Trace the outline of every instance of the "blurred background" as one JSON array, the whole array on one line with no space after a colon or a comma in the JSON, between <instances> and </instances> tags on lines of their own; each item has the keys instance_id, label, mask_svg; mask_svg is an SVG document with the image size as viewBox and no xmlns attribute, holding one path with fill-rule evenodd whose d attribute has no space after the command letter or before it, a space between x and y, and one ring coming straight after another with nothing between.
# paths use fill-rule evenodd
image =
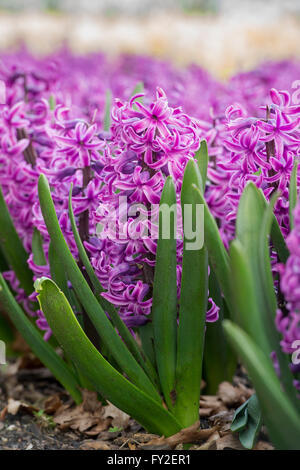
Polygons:
<instances>
[{"instance_id":1,"label":"blurred background","mask_svg":"<svg viewBox=\"0 0 300 470\"><path fill-rule=\"evenodd\" d=\"M122 52L151 55L170 60L180 65L195 63L206 68L216 76L225 79L237 71L246 70L265 60L296 57L300 57L300 0L294 0L52 0L0 0L0 50L14 49L24 43L34 52L38 54L48 53L67 43L74 52L105 51L110 57Z\"/></svg>"}]
</instances>

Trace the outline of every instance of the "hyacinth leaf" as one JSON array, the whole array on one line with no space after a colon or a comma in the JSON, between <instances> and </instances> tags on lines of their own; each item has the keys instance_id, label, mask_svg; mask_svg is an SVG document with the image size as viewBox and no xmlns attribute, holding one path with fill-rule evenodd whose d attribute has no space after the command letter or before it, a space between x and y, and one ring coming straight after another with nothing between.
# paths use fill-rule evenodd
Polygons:
<instances>
[{"instance_id":1,"label":"hyacinth leaf","mask_svg":"<svg viewBox=\"0 0 300 470\"><path fill-rule=\"evenodd\" d=\"M159 235L157 243L156 259L154 279L152 311L154 332L154 342L157 367L162 390L169 409L172 409L174 404L175 384L176 351L177 331L177 281L176 268L177 264L176 251L176 215L176 195L175 188L172 177L167 177L161 196L159 212Z\"/></svg>"},{"instance_id":2,"label":"hyacinth leaf","mask_svg":"<svg viewBox=\"0 0 300 470\"><path fill-rule=\"evenodd\" d=\"M281 370L281 381L287 394L293 402L297 405L299 401L296 390L293 384L293 376L290 370L289 363L289 359L288 355L283 353L280 344L281 337L275 326L275 320L277 308L277 302L273 278L269 252L269 236L271 228L274 206L279 195L275 194L272 198L263 216L260 233L257 234L257 244L258 250L257 252L261 289L264 294L264 299L265 309L261 312L265 314L261 316L261 326L266 332L272 349L275 353Z\"/></svg>"},{"instance_id":3,"label":"hyacinth leaf","mask_svg":"<svg viewBox=\"0 0 300 470\"><path fill-rule=\"evenodd\" d=\"M104 115L103 126L104 131L108 132L110 128L111 120L111 110L112 98L112 94L110 90L107 90L106 93L105 111Z\"/></svg>"},{"instance_id":4,"label":"hyacinth leaf","mask_svg":"<svg viewBox=\"0 0 300 470\"><path fill-rule=\"evenodd\" d=\"M153 368L156 370L156 362L154 346L154 336L153 325L151 316L149 316L148 319L150 321L138 329L139 334L142 346L142 349L145 354L150 361Z\"/></svg>"},{"instance_id":5,"label":"hyacinth leaf","mask_svg":"<svg viewBox=\"0 0 300 470\"><path fill-rule=\"evenodd\" d=\"M293 378L288 363L288 357L282 353L280 346L280 337L275 327L275 319L277 307L277 303L271 267L269 251L269 236L273 219L273 209L278 195L273 196L270 204L266 206L264 198L261 192L254 184L250 183L246 187L242 195L238 212L237 223L237 235L242 244L245 258L243 263L248 265L244 272L248 269L248 273L251 278L248 296L252 292L251 300L244 304L241 297L243 289L246 298L245 286L238 289L238 285L241 281L241 272L236 263L233 267L233 290L238 292L232 295L240 298L238 309L244 316L244 326L247 321L250 327L244 327L251 337L255 337L258 344L267 355L274 351L281 367L281 377L285 390L289 395L292 401L297 402L296 390L293 385ZM252 307L253 309L251 314L250 304L253 300L256 304L256 308ZM234 251L234 245L231 250ZM248 320L251 315L251 321Z\"/></svg>"},{"instance_id":6,"label":"hyacinth leaf","mask_svg":"<svg viewBox=\"0 0 300 470\"><path fill-rule=\"evenodd\" d=\"M280 261L285 264L289 256L289 251L288 249L275 214L273 214L273 218L271 230L271 236L272 242L277 253Z\"/></svg>"},{"instance_id":7,"label":"hyacinth leaf","mask_svg":"<svg viewBox=\"0 0 300 470\"><path fill-rule=\"evenodd\" d=\"M201 220L201 208L198 204L198 198L192 187L193 184L202 189L202 180L198 165L191 159L187 164L184 174L181 192L181 205L183 217L184 235L184 240L181 289L177 349L176 378L176 396L174 414L184 427L191 426L199 419L199 406L202 371L202 364L208 291L208 256L202 240L197 238L203 231L203 220ZM188 232L188 228L195 230L193 234ZM191 214L187 210L191 208Z\"/></svg>"},{"instance_id":8,"label":"hyacinth leaf","mask_svg":"<svg viewBox=\"0 0 300 470\"><path fill-rule=\"evenodd\" d=\"M12 342L14 338L14 335L12 329L10 325L6 319L3 315L3 312L1 312L0 315L0 340L4 341L6 344L6 345Z\"/></svg>"},{"instance_id":9,"label":"hyacinth leaf","mask_svg":"<svg viewBox=\"0 0 300 470\"><path fill-rule=\"evenodd\" d=\"M144 83L141 81L137 83L131 94L131 97L133 97L140 94L144 93ZM137 98L136 99L135 101L142 103L143 101L143 97L141 96Z\"/></svg>"},{"instance_id":10,"label":"hyacinth leaf","mask_svg":"<svg viewBox=\"0 0 300 470\"><path fill-rule=\"evenodd\" d=\"M224 328L226 333L232 346L240 357L249 374L255 388L262 412L264 422L266 423L271 440L277 449L288 450L300 450L300 414L287 397L281 386L280 382L274 370L271 360L247 334L240 328L228 320L224 320Z\"/></svg>"},{"instance_id":11,"label":"hyacinth leaf","mask_svg":"<svg viewBox=\"0 0 300 470\"><path fill-rule=\"evenodd\" d=\"M240 406L235 412L233 418L230 428L232 432L239 432L243 430L246 427L248 419L248 400Z\"/></svg>"},{"instance_id":12,"label":"hyacinth leaf","mask_svg":"<svg viewBox=\"0 0 300 470\"><path fill-rule=\"evenodd\" d=\"M229 314L227 306L222 296L218 281L212 269L210 269L209 282L209 295L213 300L216 305L220 308L218 321L206 324L205 341L203 362L204 372L204 380L206 384L205 393L209 395L215 395L217 392L219 384L224 381L228 381L231 382L237 367L237 359L232 349L229 345L223 329L222 321L230 316Z\"/></svg>"},{"instance_id":13,"label":"hyacinth leaf","mask_svg":"<svg viewBox=\"0 0 300 470\"><path fill-rule=\"evenodd\" d=\"M1 246L0 248L0 272L8 271L9 269L9 267L5 258L1 250Z\"/></svg>"},{"instance_id":14,"label":"hyacinth leaf","mask_svg":"<svg viewBox=\"0 0 300 470\"><path fill-rule=\"evenodd\" d=\"M266 336L265 329L261 327L260 308L258 300L258 294L256 290L255 278L252 274L249 263L249 259L246 255L244 247L238 239L231 242L230 251L231 281L232 285L232 297L234 304L236 322L252 337L256 337L257 342L264 351L270 351L269 343Z\"/></svg>"},{"instance_id":15,"label":"hyacinth leaf","mask_svg":"<svg viewBox=\"0 0 300 470\"><path fill-rule=\"evenodd\" d=\"M268 320L271 299L274 295L274 288L273 284L269 282L263 286L261 277L262 269L264 270L265 266L262 268L259 251L259 247L262 242L265 248L265 243L260 241L260 235L266 206L258 188L250 181L245 188L241 197L238 210L236 226L236 230L237 240L241 243L240 256L242 251L245 258L243 263L248 265L244 267L244 274L248 268L249 280L246 282L251 290L244 298L250 297L250 293L252 298L243 308L243 311L249 310L249 305L252 300L257 304L257 308L253 310L251 317L251 325L252 331L246 328L251 337L254 337L256 331L257 344L269 355L272 351L271 341L264 325L266 321L270 324ZM239 270L235 262L235 281L238 282ZM233 280L233 290L238 290ZM264 292L267 287L269 292ZM240 291L236 296L241 296ZM273 320L275 319L275 311L274 313ZM241 309L241 304L238 309ZM272 305L272 311L274 306Z\"/></svg>"},{"instance_id":16,"label":"hyacinth leaf","mask_svg":"<svg viewBox=\"0 0 300 470\"><path fill-rule=\"evenodd\" d=\"M142 391L130 382L109 364L89 340L80 326L65 296L51 279L43 278L36 282L36 288L38 292L38 300L50 326L65 352L73 361L76 365L93 384L99 393L119 408L141 423L148 431L168 436L179 431L181 427L174 417L150 396Z\"/></svg>"},{"instance_id":17,"label":"hyacinth leaf","mask_svg":"<svg viewBox=\"0 0 300 470\"><path fill-rule=\"evenodd\" d=\"M196 185L193 185L193 190L197 193L198 203L204 205L204 242L208 251L209 263L215 273L225 298L231 314L233 310L232 306L230 280L229 257L220 236L218 227L216 222L209 209L201 191Z\"/></svg>"},{"instance_id":18,"label":"hyacinth leaf","mask_svg":"<svg viewBox=\"0 0 300 470\"><path fill-rule=\"evenodd\" d=\"M202 188L204 194L206 182L207 177L208 157L208 151L207 144L206 140L202 140L199 148L195 155L196 160L197 160L201 176L202 182Z\"/></svg>"},{"instance_id":19,"label":"hyacinth leaf","mask_svg":"<svg viewBox=\"0 0 300 470\"><path fill-rule=\"evenodd\" d=\"M0 189L0 246L7 263L14 271L20 283L20 285L28 295L32 293L33 289L33 275L27 264L28 254L25 250L14 226L4 199L1 187Z\"/></svg>"},{"instance_id":20,"label":"hyacinth leaf","mask_svg":"<svg viewBox=\"0 0 300 470\"><path fill-rule=\"evenodd\" d=\"M295 207L296 207L298 196L297 183L297 179L298 167L299 163L298 160L295 160L290 180L289 191L289 211L290 229L291 231L294 227L294 219L293 212Z\"/></svg>"},{"instance_id":21,"label":"hyacinth leaf","mask_svg":"<svg viewBox=\"0 0 300 470\"><path fill-rule=\"evenodd\" d=\"M241 443L245 448L249 450L253 448L255 444L262 425L262 415L260 406L256 394L253 394L250 398L246 403L246 411L245 416L247 416L247 420L246 424L243 429L239 430L239 439ZM231 430L233 431L232 425Z\"/></svg>"},{"instance_id":22,"label":"hyacinth leaf","mask_svg":"<svg viewBox=\"0 0 300 470\"><path fill-rule=\"evenodd\" d=\"M117 329L131 353L153 380L154 382L158 379L155 371L150 362L147 358L144 359L137 343L125 324L111 303L101 296L101 294L104 290L95 273L80 237L76 224L76 222L72 206L72 186L71 184L69 195L69 216L74 237L80 258L86 270L88 276L92 284L94 292L102 307L109 315L114 325ZM65 293L64 289L61 290Z\"/></svg>"},{"instance_id":23,"label":"hyacinth leaf","mask_svg":"<svg viewBox=\"0 0 300 470\"><path fill-rule=\"evenodd\" d=\"M32 246L33 260L36 265L41 266L46 265L47 263L44 252L43 247L43 238L41 234L37 229L35 226L32 239Z\"/></svg>"},{"instance_id":24,"label":"hyacinth leaf","mask_svg":"<svg viewBox=\"0 0 300 470\"><path fill-rule=\"evenodd\" d=\"M56 251L54 245L52 241L50 241L49 246L48 254L50 269L51 277L56 283L66 296L71 304L73 303L71 301L70 290L68 287L68 282L66 272Z\"/></svg>"},{"instance_id":25,"label":"hyacinth leaf","mask_svg":"<svg viewBox=\"0 0 300 470\"><path fill-rule=\"evenodd\" d=\"M82 399L78 383L75 376L64 361L59 357L53 349L42 337L40 333L37 329L31 322L22 309L16 301L1 274L0 275L0 302L1 306L24 339L34 353L41 361L52 372L55 377L72 396L76 403L80 403Z\"/></svg>"},{"instance_id":26,"label":"hyacinth leaf","mask_svg":"<svg viewBox=\"0 0 300 470\"><path fill-rule=\"evenodd\" d=\"M94 325L99 335L105 346L120 367L126 374L130 380L158 401L160 401L160 396L149 378L128 349L116 331L96 298L90 288L71 253L60 228L50 190L48 182L44 175L40 175L38 184L39 198L42 212L50 238L63 266L80 302Z\"/></svg>"}]
</instances>

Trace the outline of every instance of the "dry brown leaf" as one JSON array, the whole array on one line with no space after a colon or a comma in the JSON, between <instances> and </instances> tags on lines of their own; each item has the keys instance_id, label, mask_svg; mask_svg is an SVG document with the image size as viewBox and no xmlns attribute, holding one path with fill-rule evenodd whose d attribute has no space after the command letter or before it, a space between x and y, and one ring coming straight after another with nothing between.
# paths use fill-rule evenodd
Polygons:
<instances>
[{"instance_id":1,"label":"dry brown leaf","mask_svg":"<svg viewBox=\"0 0 300 470\"><path fill-rule=\"evenodd\" d=\"M230 430L230 428L234 414L234 410L230 410L232 411L223 411L215 415L211 416L208 418L210 422L214 425L218 425L220 427L220 431L219 431L222 435Z\"/></svg>"},{"instance_id":2,"label":"dry brown leaf","mask_svg":"<svg viewBox=\"0 0 300 470\"><path fill-rule=\"evenodd\" d=\"M47 398L44 405L44 410L46 414L51 415L55 413L63 404L58 393Z\"/></svg>"},{"instance_id":3,"label":"dry brown leaf","mask_svg":"<svg viewBox=\"0 0 300 470\"><path fill-rule=\"evenodd\" d=\"M199 421L193 425L187 428L183 429L174 435L167 438L163 436L152 440L142 447L146 449L150 447L165 449L168 448L173 449L179 444L191 443L204 441L210 437L218 428L217 425L211 428L205 429L199 429Z\"/></svg>"},{"instance_id":4,"label":"dry brown leaf","mask_svg":"<svg viewBox=\"0 0 300 470\"><path fill-rule=\"evenodd\" d=\"M106 418L111 418L111 426L126 429L128 426L130 418L130 416L113 405L114 404L108 403L110 404L104 407L104 412L103 417Z\"/></svg>"},{"instance_id":5,"label":"dry brown leaf","mask_svg":"<svg viewBox=\"0 0 300 470\"><path fill-rule=\"evenodd\" d=\"M227 411L227 408L221 400L221 399L215 396L207 395L203 395L200 399L200 417L208 417L212 415L215 415L223 411Z\"/></svg>"},{"instance_id":6,"label":"dry brown leaf","mask_svg":"<svg viewBox=\"0 0 300 470\"><path fill-rule=\"evenodd\" d=\"M215 432L211 435L205 443L200 446L194 446L190 449L193 450L217 450L216 441L220 439L220 435L217 430L216 432Z\"/></svg>"},{"instance_id":7,"label":"dry brown leaf","mask_svg":"<svg viewBox=\"0 0 300 470\"><path fill-rule=\"evenodd\" d=\"M269 443L264 441L260 441L255 445L254 450L275 450L273 446Z\"/></svg>"},{"instance_id":8,"label":"dry brown leaf","mask_svg":"<svg viewBox=\"0 0 300 470\"><path fill-rule=\"evenodd\" d=\"M225 435L216 441L216 444L217 450L231 449L238 450L245 450L241 443L240 442L238 436L230 432Z\"/></svg>"},{"instance_id":9,"label":"dry brown leaf","mask_svg":"<svg viewBox=\"0 0 300 470\"><path fill-rule=\"evenodd\" d=\"M135 433L132 438L140 443L146 443L158 437L157 436L157 435L145 433Z\"/></svg>"},{"instance_id":10,"label":"dry brown leaf","mask_svg":"<svg viewBox=\"0 0 300 470\"><path fill-rule=\"evenodd\" d=\"M3 408L0 412L0 422L4 421L7 414L7 406Z\"/></svg>"},{"instance_id":11,"label":"dry brown leaf","mask_svg":"<svg viewBox=\"0 0 300 470\"><path fill-rule=\"evenodd\" d=\"M80 447L81 450L110 450L111 448L106 442L99 440L87 440L82 443Z\"/></svg>"},{"instance_id":12,"label":"dry brown leaf","mask_svg":"<svg viewBox=\"0 0 300 470\"><path fill-rule=\"evenodd\" d=\"M97 434L108 427L110 423L109 420L103 417L103 407L97 397L97 393L83 389L83 401L80 405L71 407L70 405L63 405L59 408L57 410L54 416L54 422L59 425L62 429L66 429L70 428L84 433L92 428L97 428L96 432Z\"/></svg>"},{"instance_id":13,"label":"dry brown leaf","mask_svg":"<svg viewBox=\"0 0 300 470\"><path fill-rule=\"evenodd\" d=\"M109 419L104 419L95 426L91 429L84 432L88 436L97 436L105 431L109 428L111 424L111 420Z\"/></svg>"},{"instance_id":14,"label":"dry brown leaf","mask_svg":"<svg viewBox=\"0 0 300 470\"><path fill-rule=\"evenodd\" d=\"M40 410L39 409L33 406L12 398L9 398L8 401L7 409L7 413L14 415L16 415L20 410L29 414L33 414L33 412L37 412Z\"/></svg>"},{"instance_id":15,"label":"dry brown leaf","mask_svg":"<svg viewBox=\"0 0 300 470\"><path fill-rule=\"evenodd\" d=\"M222 382L219 386L217 394L223 403L228 407L235 407L244 403L251 396L252 392L245 387L240 384L238 386L234 386L228 382Z\"/></svg>"}]
</instances>

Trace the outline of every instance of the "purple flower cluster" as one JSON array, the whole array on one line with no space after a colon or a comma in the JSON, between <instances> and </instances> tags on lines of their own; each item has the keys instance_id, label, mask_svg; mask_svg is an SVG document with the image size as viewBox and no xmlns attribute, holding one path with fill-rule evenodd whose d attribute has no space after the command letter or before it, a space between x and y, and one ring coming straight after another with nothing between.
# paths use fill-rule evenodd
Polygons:
<instances>
[{"instance_id":1,"label":"purple flower cluster","mask_svg":"<svg viewBox=\"0 0 300 470\"><path fill-rule=\"evenodd\" d=\"M290 353L294 352L295 348L293 344L296 340L300 340L300 204L298 204L294 211L294 228L288 236L286 241L290 252L290 255L285 266L280 266L281 278L281 290L284 295L287 302L286 307L286 311L278 310L276 321L277 328L282 334L283 338L281 342L282 348L286 353Z\"/></svg>"},{"instance_id":2,"label":"purple flower cluster","mask_svg":"<svg viewBox=\"0 0 300 470\"><path fill-rule=\"evenodd\" d=\"M74 257L79 259L68 215L68 193L73 183L72 201L79 232L89 254L96 273L106 292L103 296L115 305L129 327L145 324L151 309L153 273L155 264L156 244L155 237L143 236L145 229L157 234L157 221L139 215L148 216L152 206L158 204L166 176L173 175L179 205L182 178L186 162L194 157L203 138L208 142L209 162L205 198L218 224L223 241L227 247L234 236L237 208L241 194L248 181L253 181L268 198L278 189L281 195L276 204L275 213L291 250L291 256L282 274L281 289L287 300L287 309L278 313L277 325L283 336L282 347L285 352L291 353L291 341L299 338L299 307L297 298L300 282L297 272L297 235L299 214L295 213L295 229L290 235L288 198L289 182L294 162L298 157L300 146L300 108L297 89L291 87L300 75L300 64L292 61L266 64L252 71L236 75L227 84L218 82L196 65L180 71L167 63L146 57L122 56L111 63L100 53L75 57L66 49L48 57L36 59L23 49L15 54L1 54L0 79L6 84L6 103L0 107L0 183L14 223L28 253L28 263L35 276L50 275L48 261L49 239L39 206L37 191L37 178L43 172L49 180L60 225ZM51 333L42 312L31 312L28 299L20 288L12 272L4 273L29 313L37 316L37 322L48 338ZM35 228L42 234L46 264L39 266L34 262L31 243ZM108 88L114 97L109 132L103 130L106 95ZM177 240L178 296L180 292L182 242ZM206 321L216 321L218 308L211 300ZM138 81L144 82L145 93L130 97ZM116 232L112 232L111 219L117 213ZM140 211L133 211L142 204Z\"/></svg>"},{"instance_id":3,"label":"purple flower cluster","mask_svg":"<svg viewBox=\"0 0 300 470\"><path fill-rule=\"evenodd\" d=\"M175 183L179 207L181 185L184 169L188 160L193 158L200 144L200 132L197 120L190 117L180 108L171 108L162 89L157 88L155 101L146 106L138 101L139 95L134 96L129 102L116 100L112 112L111 139L106 152L107 161L101 173L104 182L99 197L100 206L94 214L94 224L100 223L102 230L100 236L104 243L99 246L98 239L95 247L91 242L85 244L91 254L94 268L107 292L103 296L118 307L120 313L128 325L145 323L151 308L151 294L156 251L155 237L143 236L146 228L153 234L157 233L157 220L153 220L154 205L159 204L161 193L167 176L171 174ZM178 286L180 286L183 241L177 240L177 265ZM212 304L207 316L207 321L215 321L218 317L218 309L210 298ZM112 215L118 213L116 233L111 233ZM141 221L132 210L134 206L145 216ZM126 207L120 207L120 200L126 200ZM109 209L103 210L109 202Z\"/></svg>"}]
</instances>

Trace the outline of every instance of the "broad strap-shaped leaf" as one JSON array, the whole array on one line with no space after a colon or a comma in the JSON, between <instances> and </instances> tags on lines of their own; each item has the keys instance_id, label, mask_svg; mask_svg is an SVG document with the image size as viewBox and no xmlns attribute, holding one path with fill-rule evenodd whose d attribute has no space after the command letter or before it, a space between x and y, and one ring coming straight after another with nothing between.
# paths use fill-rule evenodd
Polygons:
<instances>
[{"instance_id":1,"label":"broad strap-shaped leaf","mask_svg":"<svg viewBox=\"0 0 300 470\"><path fill-rule=\"evenodd\" d=\"M239 432L243 430L246 427L248 419L248 399L247 401L243 403L240 407L236 409L233 418L230 428L232 432Z\"/></svg>"},{"instance_id":2,"label":"broad strap-shaped leaf","mask_svg":"<svg viewBox=\"0 0 300 470\"><path fill-rule=\"evenodd\" d=\"M247 402L247 423L244 429L239 432L239 439L242 445L247 449L252 449L255 444L262 425L262 415L259 403L256 394L253 394Z\"/></svg>"},{"instance_id":3,"label":"broad strap-shaped leaf","mask_svg":"<svg viewBox=\"0 0 300 470\"><path fill-rule=\"evenodd\" d=\"M199 204L203 204L204 208L204 242L208 251L209 263L215 273L230 311L232 312L231 292L230 281L229 257L220 236L218 226L207 205L202 193L196 185L193 185L193 189L197 194Z\"/></svg>"},{"instance_id":4,"label":"broad strap-shaped leaf","mask_svg":"<svg viewBox=\"0 0 300 470\"><path fill-rule=\"evenodd\" d=\"M137 83L131 94L131 98L133 98L135 96L140 94L144 94L144 83L141 81ZM134 100L133 107L134 109L138 110L138 108L135 104L136 102L143 103L143 96L139 96Z\"/></svg>"},{"instance_id":5,"label":"broad strap-shaped leaf","mask_svg":"<svg viewBox=\"0 0 300 470\"><path fill-rule=\"evenodd\" d=\"M225 319L229 317L228 308L224 299L222 296L218 281L212 269L210 269L209 280L209 295L220 309L218 321L206 324L205 340L203 361L205 388L205 394L212 395L216 395L220 382L227 381L231 382L237 367L237 359L235 354L229 344L224 332L222 322Z\"/></svg>"},{"instance_id":6,"label":"broad strap-shaped leaf","mask_svg":"<svg viewBox=\"0 0 300 470\"><path fill-rule=\"evenodd\" d=\"M208 157L208 151L207 144L206 140L202 140L200 146L195 155L196 160L197 160L201 176L203 194L205 190L206 181L207 177Z\"/></svg>"},{"instance_id":7,"label":"broad strap-shaped leaf","mask_svg":"<svg viewBox=\"0 0 300 470\"><path fill-rule=\"evenodd\" d=\"M258 274L254 277L250 267L249 259L246 255L244 247L238 239L232 242L230 248L231 284L232 282L232 298L234 305L234 309L236 321L251 337L256 338L256 341L265 352L270 352L270 346L262 320L260 306L257 299L258 293L256 289L256 280L259 282Z\"/></svg>"},{"instance_id":8,"label":"broad strap-shaped leaf","mask_svg":"<svg viewBox=\"0 0 300 470\"><path fill-rule=\"evenodd\" d=\"M110 90L107 90L106 93L105 111L104 115L103 126L104 131L108 132L110 128L111 118L111 110L112 98L112 94Z\"/></svg>"},{"instance_id":9,"label":"broad strap-shaped leaf","mask_svg":"<svg viewBox=\"0 0 300 470\"><path fill-rule=\"evenodd\" d=\"M276 200L276 196L272 198L271 204L266 205L261 191L251 182L246 187L241 198L237 220L237 236L241 243L245 263L251 277L252 291L249 286L248 297L245 287L241 286L237 295L240 296L239 311L244 313L243 324L245 329L261 348L268 355L275 351L281 367L281 379L286 391L294 402L298 401L293 383L293 379L288 363L288 357L282 353L280 346L280 337L275 326L275 321L277 306L277 302L271 268L269 249L269 239L273 218L273 210ZM233 267L234 273L233 289L238 289L237 285L241 280L239 267L235 264ZM241 293L244 289L244 299L248 298L249 302L243 302ZM250 308L250 302L256 302L256 308ZM248 322L249 328L245 327ZM249 321L249 314L252 319Z\"/></svg>"},{"instance_id":10,"label":"broad strap-shaped leaf","mask_svg":"<svg viewBox=\"0 0 300 470\"><path fill-rule=\"evenodd\" d=\"M176 396L174 414L185 428L195 423L199 418L199 406L202 371L202 364L208 292L208 261L207 250L203 243L201 235L204 229L203 224L203 207L199 202L197 195L193 189L193 183L202 190L202 182L199 168L194 161L190 160L187 164L184 174L181 195L181 205L183 218L184 234L183 260L179 317L176 372Z\"/></svg>"},{"instance_id":11,"label":"broad strap-shaped leaf","mask_svg":"<svg viewBox=\"0 0 300 470\"><path fill-rule=\"evenodd\" d=\"M153 384L126 346L112 325L98 301L94 295L79 268L69 249L61 231L51 196L48 182L45 176L41 174L38 186L40 203L42 212L53 246L61 260L63 266L81 304L91 320L104 344L124 372L136 385L158 401L161 400L159 395Z\"/></svg>"},{"instance_id":12,"label":"broad strap-shaped leaf","mask_svg":"<svg viewBox=\"0 0 300 470\"><path fill-rule=\"evenodd\" d=\"M261 327L266 330L268 339L272 350L276 353L276 357L279 363L280 371L280 379L286 392L295 404L299 404L299 400L297 396L297 392L293 384L293 376L289 367L290 359L288 355L283 352L280 345L281 337L275 326L275 321L277 309L277 300L275 290L270 257L269 240L269 236L272 224L273 210L279 194L275 194L272 198L270 203L266 209L263 218L261 228L258 239L258 257L260 280L260 285L264 294L265 316L261 315Z\"/></svg>"},{"instance_id":13,"label":"broad strap-shaped leaf","mask_svg":"<svg viewBox=\"0 0 300 470\"><path fill-rule=\"evenodd\" d=\"M167 436L180 431L180 426L172 415L148 395L131 383L111 366L98 351L89 340L80 326L65 296L51 279L43 278L36 282L36 288L39 294L38 299L42 309L58 341L66 353L102 395L116 406L137 420L149 431Z\"/></svg>"},{"instance_id":14,"label":"broad strap-shaped leaf","mask_svg":"<svg viewBox=\"0 0 300 470\"><path fill-rule=\"evenodd\" d=\"M277 449L290 450L300 450L300 412L295 408L282 389L280 382L275 372L271 360L247 334L241 329L228 320L224 320L224 328L229 340L244 364L254 385L263 415L263 419L267 426L271 440Z\"/></svg>"},{"instance_id":15,"label":"broad strap-shaped leaf","mask_svg":"<svg viewBox=\"0 0 300 470\"><path fill-rule=\"evenodd\" d=\"M0 248L0 272L8 271L9 270L9 266L1 250L1 245Z\"/></svg>"},{"instance_id":16,"label":"broad strap-shaped leaf","mask_svg":"<svg viewBox=\"0 0 300 470\"><path fill-rule=\"evenodd\" d=\"M293 211L296 206L298 198L297 177L299 161L296 158L295 160L290 180L289 191L289 210L290 228L291 231L294 227L294 222Z\"/></svg>"},{"instance_id":17,"label":"broad strap-shaped leaf","mask_svg":"<svg viewBox=\"0 0 300 470\"><path fill-rule=\"evenodd\" d=\"M152 311L154 334L154 342L157 367L162 390L169 409L172 409L174 404L175 384L176 351L177 329L177 278L176 271L177 261L176 254L177 210L175 186L171 177L167 177L161 197L159 212L159 237L157 243L156 259L154 279Z\"/></svg>"},{"instance_id":18,"label":"broad strap-shaped leaf","mask_svg":"<svg viewBox=\"0 0 300 470\"><path fill-rule=\"evenodd\" d=\"M81 394L79 390L79 385L74 375L64 361L58 356L54 350L42 337L40 333L37 329L31 322L22 309L18 304L12 294L1 274L0 275L0 303L2 308L8 315L14 325L34 353L41 361L53 374L56 378L72 396L76 403L81 402Z\"/></svg>"},{"instance_id":19,"label":"broad strap-shaped leaf","mask_svg":"<svg viewBox=\"0 0 300 470\"><path fill-rule=\"evenodd\" d=\"M137 343L125 324L112 304L100 295L104 290L94 271L79 234L76 224L76 222L72 206L72 186L71 184L69 195L69 216L74 237L80 258L93 287L94 294L95 294L102 307L109 315L114 325L123 339L128 348L135 358L148 374L148 376L152 378L153 382L157 382L158 378L155 370L147 357L144 358Z\"/></svg>"},{"instance_id":20,"label":"broad strap-shaped leaf","mask_svg":"<svg viewBox=\"0 0 300 470\"><path fill-rule=\"evenodd\" d=\"M0 190L0 245L2 253L8 263L14 271L19 281L21 286L27 294L31 294L33 290L33 275L27 264L28 254L25 250L14 226L4 199L1 187Z\"/></svg>"},{"instance_id":21,"label":"broad strap-shaped leaf","mask_svg":"<svg viewBox=\"0 0 300 470\"><path fill-rule=\"evenodd\" d=\"M259 403L256 394L253 394L248 400L235 411L234 417L231 426L231 431L235 432L239 432L239 437L240 441L244 447L251 450L254 446L262 425L262 415Z\"/></svg>"},{"instance_id":22,"label":"broad strap-shaped leaf","mask_svg":"<svg viewBox=\"0 0 300 470\"><path fill-rule=\"evenodd\" d=\"M272 242L277 253L279 258L280 262L285 263L287 260L289 256L289 251L282 233L278 222L276 217L273 213L273 218L271 230L271 236Z\"/></svg>"},{"instance_id":23,"label":"broad strap-shaped leaf","mask_svg":"<svg viewBox=\"0 0 300 470\"><path fill-rule=\"evenodd\" d=\"M37 228L35 226L32 239L32 246L33 260L36 265L41 266L46 265L47 263L44 252L43 247L43 238L41 234Z\"/></svg>"}]
</instances>

